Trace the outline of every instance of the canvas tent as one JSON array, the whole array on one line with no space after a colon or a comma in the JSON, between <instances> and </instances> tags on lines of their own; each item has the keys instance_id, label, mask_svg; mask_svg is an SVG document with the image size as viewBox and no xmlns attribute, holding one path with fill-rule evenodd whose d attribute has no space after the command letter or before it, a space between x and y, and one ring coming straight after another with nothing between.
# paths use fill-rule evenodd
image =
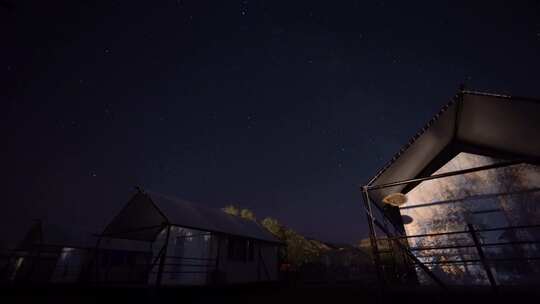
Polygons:
<instances>
[{"instance_id":1,"label":"canvas tent","mask_svg":"<svg viewBox=\"0 0 540 304\"><path fill-rule=\"evenodd\" d=\"M153 192L139 190L105 228L101 236L106 237L149 242L153 244L153 259L148 278L149 284L188 285L203 285L218 282L236 283L277 280L278 249L280 242L256 222L229 215L219 210Z\"/></svg>"},{"instance_id":2,"label":"canvas tent","mask_svg":"<svg viewBox=\"0 0 540 304\"><path fill-rule=\"evenodd\" d=\"M40 220L36 220L29 226L24 235L14 247L6 251L7 262L3 268L3 279L16 283L21 282L43 283L56 282L77 282L83 269L83 264L88 259L87 249L93 247L92 240L96 243L91 234L79 230L72 227L63 227L44 222Z\"/></svg>"},{"instance_id":3,"label":"canvas tent","mask_svg":"<svg viewBox=\"0 0 540 304\"><path fill-rule=\"evenodd\" d=\"M62 283L76 284L92 282L96 280L95 274L97 266L101 273L107 273L106 277L101 278L102 283L134 281L137 277L137 269L134 262L130 264L128 260L133 260L143 264L147 256L151 255L151 249L146 243L112 239L102 238L99 253L95 251L98 238L95 234L70 226L55 225L41 220L36 220L28 228L25 233L15 245L2 251L3 261L0 271L2 281L14 284L24 284L31 283L35 284ZM99 254L100 264L95 265L96 254Z\"/></svg>"},{"instance_id":4,"label":"canvas tent","mask_svg":"<svg viewBox=\"0 0 540 304\"><path fill-rule=\"evenodd\" d=\"M491 223L503 223L507 230L516 230L515 226L526 224L532 230L540 221L534 213L519 213L515 210L533 205L538 199L537 194L540 178L538 167L540 156L540 142L537 138L540 133L540 100L529 98L464 90L460 90L452 100L447 104L394 156L390 162L363 187L363 193L373 249L377 252L377 234L396 239L407 233L409 243L392 242L394 247L406 252L406 257L441 286L448 282L434 276L433 267L426 265L431 260L423 258L422 249L417 240L413 241L411 235L420 231L424 238L434 238L433 234L456 233L460 224L468 235L468 243L459 245L476 251L462 252L462 260L474 260L482 266L486 273L484 282L489 282L492 286L501 283L503 275L497 276L496 272L504 272L499 268L494 267L493 259L483 247L490 237L485 230L494 231L501 227L487 227ZM527 242L531 246L528 252L536 252L534 233L519 231L521 239L499 245L509 247ZM402 193L408 195L408 202L400 208L382 204L383 198L395 193ZM459 272L457 268L451 269L447 264L459 262L441 253L440 248L431 250L430 254L439 256L446 260L444 269ZM473 240L471 234L466 232L468 228L476 229L477 239ZM445 237L445 241L455 245L457 241ZM376 262L380 263L380 253L376 253ZM479 210L480 205L491 207ZM430 239L429 245L433 248L434 241ZM524 235L531 237L524 241Z\"/></svg>"}]
</instances>

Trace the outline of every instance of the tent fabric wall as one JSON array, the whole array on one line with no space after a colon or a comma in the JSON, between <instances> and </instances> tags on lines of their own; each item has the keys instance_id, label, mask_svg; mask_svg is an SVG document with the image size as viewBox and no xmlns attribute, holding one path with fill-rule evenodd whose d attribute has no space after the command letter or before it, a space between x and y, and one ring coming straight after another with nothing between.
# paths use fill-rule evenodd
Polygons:
<instances>
[{"instance_id":1,"label":"tent fabric wall","mask_svg":"<svg viewBox=\"0 0 540 304\"><path fill-rule=\"evenodd\" d=\"M467 229L467 224L472 224L478 229L537 224L540 214L537 204L540 200L540 167L527 164L520 164L515 166L504 167L425 181L408 193L408 202L400 207L400 213L410 219L404 226L408 236L432 233L442 233L450 231L462 231ZM461 264L431 265L430 268L447 283L470 284L489 284L484 268L479 263ZM522 262L516 263L495 263L491 265L498 283L508 285L538 281L540 277L540 263L536 261ZM515 230L496 230L479 233L483 243L497 243L509 241L535 242L540 240L538 234L540 228ZM539 255L540 247L536 244L517 245L487 246L482 249L487 258L521 258L525 256L534 257ZM468 258L475 258L479 255L474 247L450 248L435 251L414 251L415 255L423 262L430 262ZM455 234L412 238L408 239L410 248L472 244L470 234ZM436 174L492 164L501 161L495 158L465 153L461 153L434 173ZM430 282L420 270L418 275L422 282Z\"/></svg>"},{"instance_id":2,"label":"tent fabric wall","mask_svg":"<svg viewBox=\"0 0 540 304\"><path fill-rule=\"evenodd\" d=\"M154 240L159 232L164 228L161 226L169 221L152 202L148 196L142 192L138 192L132 197L120 212L106 227L103 233L104 236L111 236L115 238L121 238L135 240L148 241L150 242Z\"/></svg>"}]
</instances>

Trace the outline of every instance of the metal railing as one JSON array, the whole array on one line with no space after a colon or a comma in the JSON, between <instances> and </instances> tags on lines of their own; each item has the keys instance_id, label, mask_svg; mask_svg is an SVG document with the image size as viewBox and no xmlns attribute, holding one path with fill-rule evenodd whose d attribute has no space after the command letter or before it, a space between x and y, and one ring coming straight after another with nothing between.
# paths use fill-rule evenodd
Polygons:
<instances>
[{"instance_id":1,"label":"metal railing","mask_svg":"<svg viewBox=\"0 0 540 304\"><path fill-rule=\"evenodd\" d=\"M487 257L484 250L489 247L512 246L525 246L539 244L538 240L521 240L501 242L482 243L478 234L493 231L504 231L520 229L533 229L540 228L539 224L478 229L469 224L464 230L422 234L405 236L403 227L395 224L384 208L377 203L373 202L370 196L370 191L403 185L416 184L424 181L487 170L520 164L529 161L521 159L521 160L506 161L495 164L405 180L378 185L367 185L362 187L364 207L368 223L369 233L373 259L382 288L387 285L389 280L401 276L412 269L419 269L441 288L446 289L446 284L432 271L433 265L477 263L481 264L492 288L497 291L497 283L491 270L495 263L538 261L540 257ZM452 243L413 247L409 246L409 240L417 238L444 238L442 237L466 235L470 242L460 244ZM420 252L428 252L458 249L474 249L474 258L464 258L453 260L431 260L427 258L436 258L444 255L435 253L430 256L419 255ZM383 237L377 236L377 231L382 232Z\"/></svg>"}]
</instances>

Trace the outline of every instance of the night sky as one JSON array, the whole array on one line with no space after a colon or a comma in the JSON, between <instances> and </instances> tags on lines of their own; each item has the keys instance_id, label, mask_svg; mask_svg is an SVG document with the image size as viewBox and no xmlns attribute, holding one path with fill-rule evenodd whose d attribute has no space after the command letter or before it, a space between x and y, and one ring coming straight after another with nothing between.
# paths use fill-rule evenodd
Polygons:
<instances>
[{"instance_id":1,"label":"night sky","mask_svg":"<svg viewBox=\"0 0 540 304\"><path fill-rule=\"evenodd\" d=\"M121 1L27 1L1 0L0 4L0 62L2 207L0 226L1 240L35 218L98 232L129 199L135 185L217 208L232 203L252 209L258 217L272 216L307 236L335 242L354 242L367 235L358 186L368 181L431 116L454 95L460 83L465 82L468 88L540 97L540 6L537 1L488 1L483 5L454 1L428 1L424 3L407 1L216 1L189 0Z\"/></svg>"}]
</instances>

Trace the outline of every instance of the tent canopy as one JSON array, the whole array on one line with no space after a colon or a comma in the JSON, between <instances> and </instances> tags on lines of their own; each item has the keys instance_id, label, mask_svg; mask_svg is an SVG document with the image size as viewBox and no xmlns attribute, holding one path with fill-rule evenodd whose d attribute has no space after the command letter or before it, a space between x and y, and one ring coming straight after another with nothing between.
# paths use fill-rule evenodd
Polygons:
<instances>
[{"instance_id":1,"label":"tent canopy","mask_svg":"<svg viewBox=\"0 0 540 304\"><path fill-rule=\"evenodd\" d=\"M460 152L466 152L506 159L525 159L536 162L540 159L540 141L536 139L540 131L540 100L529 98L463 90L457 93L451 102L444 106L392 159L367 185L374 186L431 175ZM395 186L370 191L371 198L378 203L387 195L395 192L406 193L418 184L411 184Z\"/></svg>"},{"instance_id":2,"label":"tent canopy","mask_svg":"<svg viewBox=\"0 0 540 304\"><path fill-rule=\"evenodd\" d=\"M242 237L276 243L281 242L256 222L227 214L220 210L206 207L201 205L156 193L138 191L130 200L120 212L107 226L103 232L103 236L135 240L154 241L158 233L167 225L171 225L194 229L216 233Z\"/></svg>"},{"instance_id":3,"label":"tent canopy","mask_svg":"<svg viewBox=\"0 0 540 304\"><path fill-rule=\"evenodd\" d=\"M59 225L40 220L36 220L27 224L29 224L28 229L25 230L23 237L21 237L14 249L21 250L27 250L31 249L35 246L41 246L77 248L91 248L95 246L97 238L91 232L83 230L73 226Z\"/></svg>"}]
</instances>

